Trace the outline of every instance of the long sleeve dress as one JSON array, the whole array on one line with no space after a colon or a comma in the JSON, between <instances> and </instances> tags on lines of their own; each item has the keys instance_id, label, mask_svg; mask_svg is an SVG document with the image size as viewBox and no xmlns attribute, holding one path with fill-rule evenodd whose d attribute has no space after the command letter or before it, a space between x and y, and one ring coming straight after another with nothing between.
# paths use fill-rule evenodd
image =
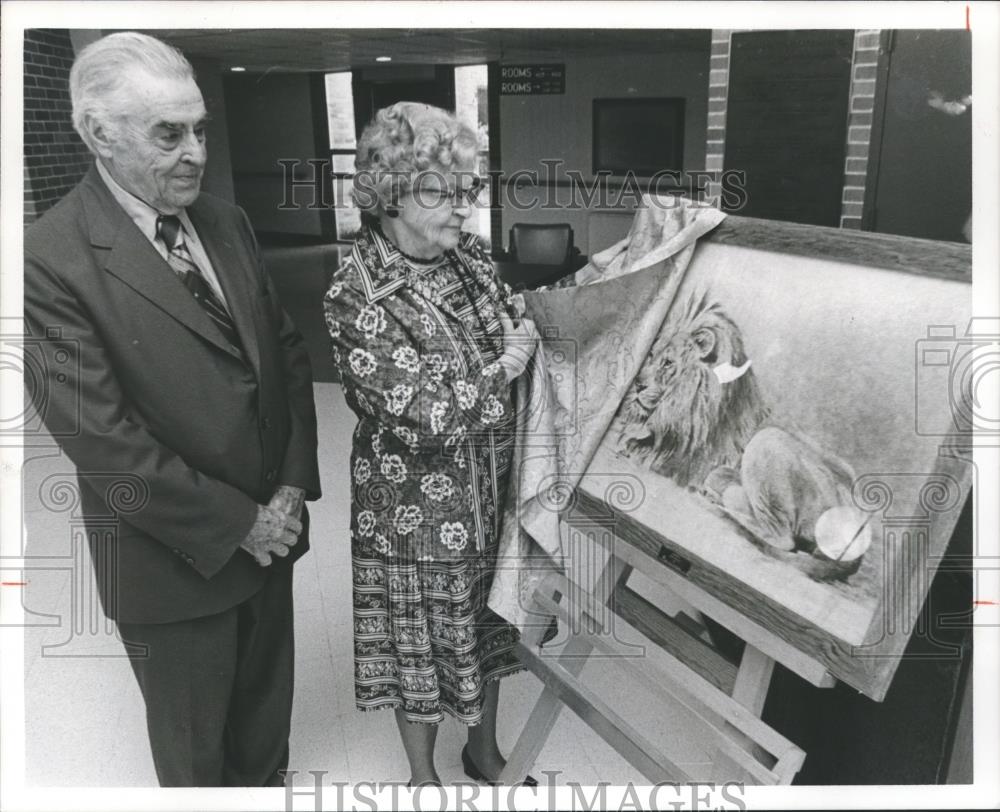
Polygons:
<instances>
[{"instance_id":1,"label":"long sleeve dress","mask_svg":"<svg viewBox=\"0 0 1000 812\"><path fill-rule=\"evenodd\" d=\"M446 712L468 725L481 721L484 684L522 668L514 653L518 632L485 606L496 566L500 514L509 476L515 418L510 386L497 361L503 346L499 312L510 309L510 289L497 279L489 257L474 236L465 234L457 248L428 263L407 259L377 228L365 227L334 277L324 301L325 315L347 403L358 417L351 458L351 532L354 608L355 692L359 709L402 708L410 721L439 723Z\"/></svg>"}]
</instances>

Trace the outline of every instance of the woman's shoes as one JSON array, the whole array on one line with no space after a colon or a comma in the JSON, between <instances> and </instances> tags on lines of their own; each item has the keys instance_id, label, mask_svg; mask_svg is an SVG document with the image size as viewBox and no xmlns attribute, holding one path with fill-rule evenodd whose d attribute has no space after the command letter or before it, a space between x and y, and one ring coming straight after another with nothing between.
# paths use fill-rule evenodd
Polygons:
<instances>
[{"instance_id":1,"label":"woman's shoes","mask_svg":"<svg viewBox=\"0 0 1000 812\"><path fill-rule=\"evenodd\" d=\"M469 755L466 746L462 749L461 757L463 768L466 775L473 780L484 783L491 786L496 786L501 782L488 780ZM538 781L529 774L519 786L525 786L534 787L538 785Z\"/></svg>"}]
</instances>

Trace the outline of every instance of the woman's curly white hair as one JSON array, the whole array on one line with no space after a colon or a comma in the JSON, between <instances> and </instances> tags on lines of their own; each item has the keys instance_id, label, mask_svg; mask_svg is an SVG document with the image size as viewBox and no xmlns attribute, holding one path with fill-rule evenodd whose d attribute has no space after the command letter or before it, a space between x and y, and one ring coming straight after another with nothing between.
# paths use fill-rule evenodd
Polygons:
<instances>
[{"instance_id":1,"label":"woman's curly white hair","mask_svg":"<svg viewBox=\"0 0 1000 812\"><path fill-rule=\"evenodd\" d=\"M454 114L440 108L418 102L398 102L377 112L374 119L363 131L357 146L354 185L354 201L361 211L374 216L397 203L399 196L410 189L415 176L422 171L472 171L478 147L478 135L472 128L458 120Z\"/></svg>"}]
</instances>

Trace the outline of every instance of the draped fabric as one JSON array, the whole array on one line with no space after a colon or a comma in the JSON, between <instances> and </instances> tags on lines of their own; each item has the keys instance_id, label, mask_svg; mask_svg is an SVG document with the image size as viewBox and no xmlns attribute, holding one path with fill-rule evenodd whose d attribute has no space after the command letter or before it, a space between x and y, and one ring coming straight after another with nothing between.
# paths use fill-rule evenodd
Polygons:
<instances>
[{"instance_id":1,"label":"draped fabric","mask_svg":"<svg viewBox=\"0 0 1000 812\"><path fill-rule=\"evenodd\" d=\"M526 406L519 411L518 438L513 464L515 484L505 505L499 567L488 605L521 629L532 620L531 595L547 572L566 563L569 552L560 547L559 517L569 494L588 468L623 399L658 334L693 255L697 240L721 222L725 214L680 198L646 197L626 238L596 255L565 287L525 293L527 313L539 327L543 339L527 374L517 380L517 400Z\"/></svg>"}]
</instances>

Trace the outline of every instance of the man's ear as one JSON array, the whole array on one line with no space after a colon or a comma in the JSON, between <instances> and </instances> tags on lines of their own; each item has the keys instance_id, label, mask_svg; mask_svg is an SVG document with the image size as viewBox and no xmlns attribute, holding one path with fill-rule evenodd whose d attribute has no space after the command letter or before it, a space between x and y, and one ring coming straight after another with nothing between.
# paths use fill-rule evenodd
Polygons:
<instances>
[{"instance_id":1,"label":"man's ear","mask_svg":"<svg viewBox=\"0 0 1000 812\"><path fill-rule=\"evenodd\" d=\"M115 140L112 128L104 122L92 114L87 114L84 119L84 126L88 134L93 147L101 157L108 158L112 156L112 148Z\"/></svg>"}]
</instances>

